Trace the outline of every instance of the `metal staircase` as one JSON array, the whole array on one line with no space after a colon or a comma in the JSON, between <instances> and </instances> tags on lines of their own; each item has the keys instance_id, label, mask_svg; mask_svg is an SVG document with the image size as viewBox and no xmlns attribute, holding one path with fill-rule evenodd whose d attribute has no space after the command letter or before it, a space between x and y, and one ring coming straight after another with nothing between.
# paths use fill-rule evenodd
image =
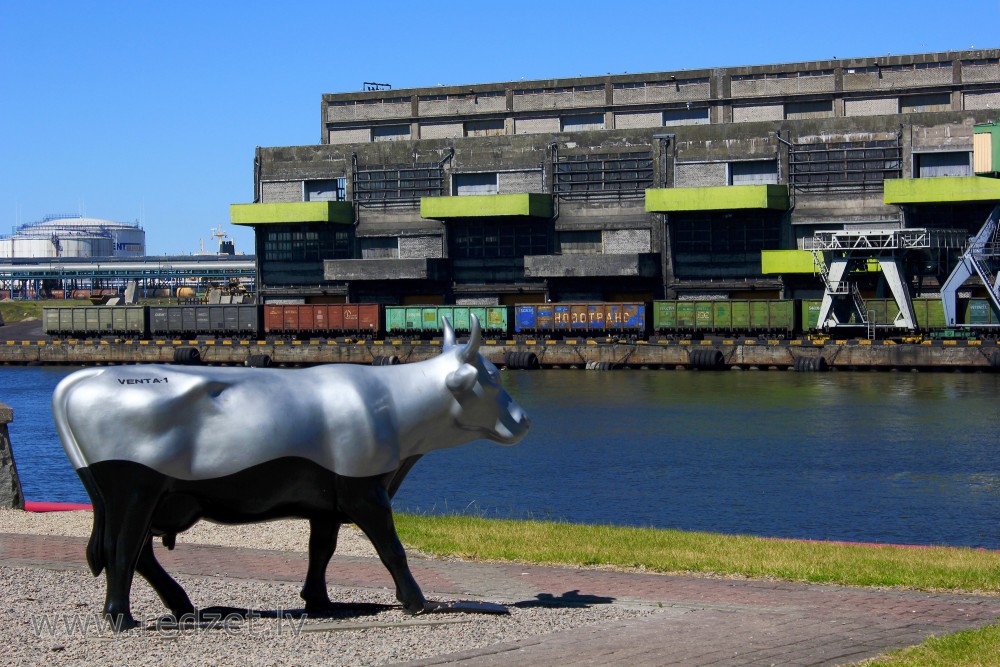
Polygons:
<instances>
[{"instance_id":1,"label":"metal staircase","mask_svg":"<svg viewBox=\"0 0 1000 667\"><path fill-rule=\"evenodd\" d=\"M850 296L860 323L872 328L874 323L870 323L864 300L856 283L841 279L835 283L831 281L827 265L820 253L814 253L814 263L825 287L825 293L834 297Z\"/></svg>"},{"instance_id":2,"label":"metal staircase","mask_svg":"<svg viewBox=\"0 0 1000 667\"><path fill-rule=\"evenodd\" d=\"M1000 204L993 210L978 233L971 238L957 265L943 285L941 291L946 323L954 326L957 321L957 305L956 298L958 289L973 275L977 275L981 280L994 307L1000 313L1000 278L994 269L1000 262Z\"/></svg>"},{"instance_id":3,"label":"metal staircase","mask_svg":"<svg viewBox=\"0 0 1000 667\"><path fill-rule=\"evenodd\" d=\"M863 270L872 262L876 261L898 307L898 314L893 322L886 325L896 329L916 330L917 324L906 278L903 271L904 261L909 253L924 253L944 249L965 247L964 234L956 230L914 228L894 229L881 229L852 228L840 230L816 231L812 238L805 239L804 249L813 251L815 265L823 280L825 292L818 316L818 325L825 329L841 326L864 325L872 332L877 324L869 313L856 283L852 278L852 272ZM834 305L849 298L859 320L852 323L843 323L837 320Z\"/></svg>"}]
</instances>

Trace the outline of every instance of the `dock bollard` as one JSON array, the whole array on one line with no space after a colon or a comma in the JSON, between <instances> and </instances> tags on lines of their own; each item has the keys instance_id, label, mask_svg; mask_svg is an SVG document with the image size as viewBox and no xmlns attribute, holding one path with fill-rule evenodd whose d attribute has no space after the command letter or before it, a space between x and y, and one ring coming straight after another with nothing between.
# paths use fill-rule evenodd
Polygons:
<instances>
[{"instance_id":1,"label":"dock bollard","mask_svg":"<svg viewBox=\"0 0 1000 667\"><path fill-rule=\"evenodd\" d=\"M13 410L5 404L0 403L0 508L24 509L24 498L15 462L7 425L13 420Z\"/></svg>"}]
</instances>

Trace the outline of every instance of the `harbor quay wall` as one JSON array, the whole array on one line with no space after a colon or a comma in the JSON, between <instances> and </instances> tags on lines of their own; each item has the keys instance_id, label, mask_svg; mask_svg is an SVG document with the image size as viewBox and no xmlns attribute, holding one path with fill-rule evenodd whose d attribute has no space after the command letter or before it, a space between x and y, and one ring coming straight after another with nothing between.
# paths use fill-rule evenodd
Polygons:
<instances>
[{"instance_id":1,"label":"harbor quay wall","mask_svg":"<svg viewBox=\"0 0 1000 667\"><path fill-rule=\"evenodd\" d=\"M623 341L598 342L582 339L570 341L533 340L519 341L487 340L480 349L483 355L499 366L508 365L509 353L533 353L539 367L550 368L743 368L815 370L836 369L911 369L1000 370L1000 345L992 341L928 341L914 345L875 340L756 340L627 342ZM106 365L148 363L173 363L184 356L177 351L195 348L198 363L213 365L245 365L250 357L265 358L271 366L301 366L330 363L375 364L380 358L400 363L418 362L441 353L441 341L370 341L348 342L320 341L282 341L265 342L198 340L119 342L97 341L9 341L0 345L0 365ZM816 360L817 364L802 363L808 359Z\"/></svg>"}]
</instances>

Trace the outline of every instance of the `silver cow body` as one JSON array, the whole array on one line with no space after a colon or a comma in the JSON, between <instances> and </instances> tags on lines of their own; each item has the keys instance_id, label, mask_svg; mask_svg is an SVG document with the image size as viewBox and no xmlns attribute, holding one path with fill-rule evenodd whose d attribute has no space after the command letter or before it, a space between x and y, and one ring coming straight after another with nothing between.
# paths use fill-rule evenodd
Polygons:
<instances>
[{"instance_id":1,"label":"silver cow body","mask_svg":"<svg viewBox=\"0 0 1000 667\"><path fill-rule=\"evenodd\" d=\"M482 414L467 415L444 381L454 369L448 354L421 363L388 367L324 366L299 370L188 367L184 366L132 366L78 371L60 384L54 395L55 413L68 457L77 469L103 461L122 460L135 462L177 479L202 480L229 475L270 460L288 456L308 459L337 474L362 478L392 471L406 458L480 438L508 444L518 439L524 414L501 388L496 368L484 368L481 391L500 390L472 409Z\"/></svg>"},{"instance_id":2,"label":"silver cow body","mask_svg":"<svg viewBox=\"0 0 1000 667\"><path fill-rule=\"evenodd\" d=\"M86 555L95 576L107 567L106 615L117 628L134 625L128 599L134 571L144 575L174 614L187 613L193 608L185 593L154 558L150 539L158 535L172 548L175 536L203 517L227 523L251 522L289 516L309 519L311 528L309 569L302 594L311 612L329 607L324 576L341 522L354 522L368 535L397 584L397 595L407 611L420 613L427 605L409 570L392 521L390 499L409 469L425 453L479 439L514 445L530 428L526 414L502 387L497 368L478 353L482 330L476 320L467 346L456 345L453 329L446 322L443 354L419 363L380 367L333 365L297 370L146 365L82 370L65 378L53 393L53 414L63 446L94 503L94 528Z\"/></svg>"}]
</instances>

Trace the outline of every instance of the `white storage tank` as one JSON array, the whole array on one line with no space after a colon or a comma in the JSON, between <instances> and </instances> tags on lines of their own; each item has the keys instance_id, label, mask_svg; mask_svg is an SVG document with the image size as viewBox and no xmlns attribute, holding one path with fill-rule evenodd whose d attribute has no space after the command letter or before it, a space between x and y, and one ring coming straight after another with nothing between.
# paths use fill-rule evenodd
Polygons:
<instances>
[{"instance_id":1,"label":"white storage tank","mask_svg":"<svg viewBox=\"0 0 1000 667\"><path fill-rule=\"evenodd\" d=\"M8 258L97 257L141 257L145 255L145 232L139 225L78 216L48 216L41 221L22 225L10 237L0 238L0 253L4 252L4 243L10 243Z\"/></svg>"}]
</instances>

